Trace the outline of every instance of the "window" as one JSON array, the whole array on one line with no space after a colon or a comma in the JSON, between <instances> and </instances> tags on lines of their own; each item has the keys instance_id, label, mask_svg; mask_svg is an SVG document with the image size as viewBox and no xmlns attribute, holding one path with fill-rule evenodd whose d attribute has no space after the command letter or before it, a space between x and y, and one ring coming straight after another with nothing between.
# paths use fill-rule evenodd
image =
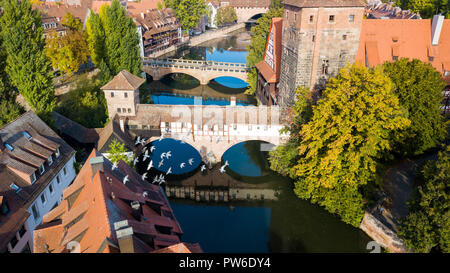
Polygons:
<instances>
[{"instance_id":1,"label":"window","mask_svg":"<svg viewBox=\"0 0 450 273\"><path fill-rule=\"evenodd\" d=\"M335 16L334 15L330 15L329 18L329 22L332 23L334 22L335 18Z\"/></svg>"},{"instance_id":2,"label":"window","mask_svg":"<svg viewBox=\"0 0 450 273\"><path fill-rule=\"evenodd\" d=\"M327 60L323 60L322 65L322 75L328 74L328 65L329 61Z\"/></svg>"},{"instance_id":3,"label":"window","mask_svg":"<svg viewBox=\"0 0 450 273\"><path fill-rule=\"evenodd\" d=\"M68 174L67 173L66 167L64 167L63 170L64 175Z\"/></svg>"},{"instance_id":4,"label":"window","mask_svg":"<svg viewBox=\"0 0 450 273\"><path fill-rule=\"evenodd\" d=\"M52 184L50 184L49 187L49 191L52 196L54 193L54 189Z\"/></svg>"},{"instance_id":5,"label":"window","mask_svg":"<svg viewBox=\"0 0 450 273\"><path fill-rule=\"evenodd\" d=\"M117 108L117 112L120 113L121 113L121 108Z\"/></svg>"},{"instance_id":6,"label":"window","mask_svg":"<svg viewBox=\"0 0 450 273\"><path fill-rule=\"evenodd\" d=\"M42 164L39 168L40 175L41 174L43 174L45 170L44 164Z\"/></svg>"},{"instance_id":7,"label":"window","mask_svg":"<svg viewBox=\"0 0 450 273\"><path fill-rule=\"evenodd\" d=\"M345 40L347 39L347 35L343 35L342 37L344 41Z\"/></svg>"},{"instance_id":8,"label":"window","mask_svg":"<svg viewBox=\"0 0 450 273\"><path fill-rule=\"evenodd\" d=\"M23 136L24 136L29 140L30 140L33 138L25 131L22 132Z\"/></svg>"},{"instance_id":9,"label":"window","mask_svg":"<svg viewBox=\"0 0 450 273\"><path fill-rule=\"evenodd\" d=\"M131 113L131 108L128 108L128 113Z\"/></svg>"},{"instance_id":10,"label":"window","mask_svg":"<svg viewBox=\"0 0 450 273\"><path fill-rule=\"evenodd\" d=\"M40 196L42 204L45 205L46 201L46 198L44 193Z\"/></svg>"},{"instance_id":11,"label":"window","mask_svg":"<svg viewBox=\"0 0 450 273\"><path fill-rule=\"evenodd\" d=\"M350 16L349 14L349 22L354 22L355 15L351 14Z\"/></svg>"},{"instance_id":12,"label":"window","mask_svg":"<svg viewBox=\"0 0 450 273\"><path fill-rule=\"evenodd\" d=\"M111 92L111 97L114 97L114 92Z\"/></svg>"},{"instance_id":13,"label":"window","mask_svg":"<svg viewBox=\"0 0 450 273\"><path fill-rule=\"evenodd\" d=\"M393 56L393 60L396 61L398 60L398 56Z\"/></svg>"},{"instance_id":14,"label":"window","mask_svg":"<svg viewBox=\"0 0 450 273\"><path fill-rule=\"evenodd\" d=\"M53 159L51 154L48 159L48 164L50 167L53 163Z\"/></svg>"},{"instance_id":15,"label":"window","mask_svg":"<svg viewBox=\"0 0 450 273\"><path fill-rule=\"evenodd\" d=\"M39 213L37 209L35 203L32 207L32 211L34 219L37 220L39 217Z\"/></svg>"},{"instance_id":16,"label":"window","mask_svg":"<svg viewBox=\"0 0 450 273\"><path fill-rule=\"evenodd\" d=\"M10 244L12 249L15 247L18 242L17 236L15 236L11 239Z\"/></svg>"},{"instance_id":17,"label":"window","mask_svg":"<svg viewBox=\"0 0 450 273\"><path fill-rule=\"evenodd\" d=\"M126 91L124 94L125 99L126 98L128 98L128 93Z\"/></svg>"},{"instance_id":18,"label":"window","mask_svg":"<svg viewBox=\"0 0 450 273\"><path fill-rule=\"evenodd\" d=\"M294 22L296 22L297 17L297 13L295 13L294 16Z\"/></svg>"},{"instance_id":19,"label":"window","mask_svg":"<svg viewBox=\"0 0 450 273\"><path fill-rule=\"evenodd\" d=\"M58 158L59 158L60 154L60 151L58 147L55 153L55 157Z\"/></svg>"},{"instance_id":20,"label":"window","mask_svg":"<svg viewBox=\"0 0 450 273\"><path fill-rule=\"evenodd\" d=\"M310 15L309 19L309 23L313 23L314 19L314 16L312 15Z\"/></svg>"},{"instance_id":21,"label":"window","mask_svg":"<svg viewBox=\"0 0 450 273\"><path fill-rule=\"evenodd\" d=\"M11 190L12 189L17 193L22 189L14 183L13 182L10 186Z\"/></svg>"},{"instance_id":22,"label":"window","mask_svg":"<svg viewBox=\"0 0 450 273\"><path fill-rule=\"evenodd\" d=\"M12 147L13 146L7 143L4 143L4 145L9 151L13 151L15 149Z\"/></svg>"},{"instance_id":23,"label":"window","mask_svg":"<svg viewBox=\"0 0 450 273\"><path fill-rule=\"evenodd\" d=\"M34 172L30 177L31 184L32 182L33 184L36 180L36 176Z\"/></svg>"},{"instance_id":24,"label":"window","mask_svg":"<svg viewBox=\"0 0 450 273\"><path fill-rule=\"evenodd\" d=\"M247 193L247 199L250 199L250 193Z\"/></svg>"},{"instance_id":25,"label":"window","mask_svg":"<svg viewBox=\"0 0 450 273\"><path fill-rule=\"evenodd\" d=\"M315 42L315 35L313 35L312 38L312 42Z\"/></svg>"},{"instance_id":26,"label":"window","mask_svg":"<svg viewBox=\"0 0 450 273\"><path fill-rule=\"evenodd\" d=\"M59 173L56 178L57 183L60 184L61 180L60 179Z\"/></svg>"},{"instance_id":27,"label":"window","mask_svg":"<svg viewBox=\"0 0 450 273\"><path fill-rule=\"evenodd\" d=\"M26 232L25 226L23 224L19 230L19 237L22 238Z\"/></svg>"}]
</instances>

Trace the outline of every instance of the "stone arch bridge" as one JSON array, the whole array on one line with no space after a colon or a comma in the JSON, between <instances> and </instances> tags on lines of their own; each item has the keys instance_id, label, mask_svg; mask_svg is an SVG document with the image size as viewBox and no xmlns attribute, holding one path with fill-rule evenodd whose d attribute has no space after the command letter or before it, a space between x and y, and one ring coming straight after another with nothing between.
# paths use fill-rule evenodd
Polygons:
<instances>
[{"instance_id":1,"label":"stone arch bridge","mask_svg":"<svg viewBox=\"0 0 450 273\"><path fill-rule=\"evenodd\" d=\"M199 80L202 85L206 85L211 80L215 78L226 76L238 78L244 81L248 80L247 74L250 68L246 64L240 63L217 62L213 61L188 60L180 59L159 59L143 58L143 71L153 77L153 80L158 80L167 74L176 73L181 73L189 75Z\"/></svg>"},{"instance_id":2,"label":"stone arch bridge","mask_svg":"<svg viewBox=\"0 0 450 273\"><path fill-rule=\"evenodd\" d=\"M130 130L131 136L141 135L148 138L147 143L156 140L162 135L167 138L172 138L182 141L196 148L204 160L214 163L220 162L223 154L234 145L241 142L252 140L258 140L268 142L276 146L287 141L288 135L280 132L286 122L287 110L276 106L237 106L233 105L227 106L203 105L166 105L138 104L137 115L133 117L122 117ZM153 135L145 135L145 129L153 131ZM139 145L134 152L139 153L143 146ZM270 149L270 145L262 145L262 149Z\"/></svg>"}]
</instances>

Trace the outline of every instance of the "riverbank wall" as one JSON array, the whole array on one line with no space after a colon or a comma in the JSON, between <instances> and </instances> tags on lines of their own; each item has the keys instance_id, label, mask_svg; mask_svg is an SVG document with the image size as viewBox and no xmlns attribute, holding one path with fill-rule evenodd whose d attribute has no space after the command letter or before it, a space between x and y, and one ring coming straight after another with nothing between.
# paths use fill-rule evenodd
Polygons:
<instances>
[{"instance_id":1,"label":"riverbank wall","mask_svg":"<svg viewBox=\"0 0 450 273\"><path fill-rule=\"evenodd\" d=\"M226 27L214 30L209 30L197 36L192 37L187 42L180 45L173 45L163 50L150 54L145 57L157 58L185 46L196 46L207 41L222 37L230 33L245 27L245 23L239 23Z\"/></svg>"},{"instance_id":2,"label":"riverbank wall","mask_svg":"<svg viewBox=\"0 0 450 273\"><path fill-rule=\"evenodd\" d=\"M409 252L403 241L399 238L395 231L386 226L371 213L366 211L360 226L360 230L361 229L367 234L377 243L382 247L394 253L407 253Z\"/></svg>"}]
</instances>

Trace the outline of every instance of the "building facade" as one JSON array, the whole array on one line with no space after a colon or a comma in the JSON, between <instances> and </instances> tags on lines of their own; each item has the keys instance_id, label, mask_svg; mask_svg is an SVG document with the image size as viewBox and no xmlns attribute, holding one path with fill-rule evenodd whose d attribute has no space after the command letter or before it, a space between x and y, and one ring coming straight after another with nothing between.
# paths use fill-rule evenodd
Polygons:
<instances>
[{"instance_id":1,"label":"building facade","mask_svg":"<svg viewBox=\"0 0 450 273\"><path fill-rule=\"evenodd\" d=\"M272 105L278 105L278 87L280 75L281 65L282 25L283 18L273 18L272 21L265 50L264 59L256 65L258 71L256 91L257 98L262 104L271 106Z\"/></svg>"},{"instance_id":2,"label":"building facade","mask_svg":"<svg viewBox=\"0 0 450 273\"><path fill-rule=\"evenodd\" d=\"M283 34L282 43L282 63L279 90L279 101L280 105L288 106L293 104L295 96L295 91L298 86L308 87L317 90L324 89L325 85L329 78L338 74L339 69L350 63L354 62L357 52L364 12L365 2L358 0L333 0L321 1L305 0L301 1L293 0L285 0L284 5Z\"/></svg>"},{"instance_id":3,"label":"building facade","mask_svg":"<svg viewBox=\"0 0 450 273\"><path fill-rule=\"evenodd\" d=\"M30 252L33 248L33 229L42 222L42 217L61 202L62 192L74 180L76 173L74 168L75 156L75 151L66 143L42 121L33 112L29 111L0 129L0 205L1 209L0 214L0 253L7 252L15 253L22 252Z\"/></svg>"}]
</instances>

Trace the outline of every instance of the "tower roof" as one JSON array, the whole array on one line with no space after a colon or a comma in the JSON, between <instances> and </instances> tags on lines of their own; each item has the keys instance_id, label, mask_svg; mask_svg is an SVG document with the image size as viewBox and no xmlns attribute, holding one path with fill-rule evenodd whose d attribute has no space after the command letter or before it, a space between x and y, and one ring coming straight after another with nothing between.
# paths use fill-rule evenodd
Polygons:
<instances>
[{"instance_id":1,"label":"tower roof","mask_svg":"<svg viewBox=\"0 0 450 273\"><path fill-rule=\"evenodd\" d=\"M101 90L136 90L139 86L145 82L145 79L136 76L125 70L123 70L117 74L112 80L102 87L101 86Z\"/></svg>"},{"instance_id":2,"label":"tower roof","mask_svg":"<svg viewBox=\"0 0 450 273\"><path fill-rule=\"evenodd\" d=\"M284 0L283 3L289 5L303 8L304 7L364 7L366 6L365 1L361 0Z\"/></svg>"}]
</instances>

